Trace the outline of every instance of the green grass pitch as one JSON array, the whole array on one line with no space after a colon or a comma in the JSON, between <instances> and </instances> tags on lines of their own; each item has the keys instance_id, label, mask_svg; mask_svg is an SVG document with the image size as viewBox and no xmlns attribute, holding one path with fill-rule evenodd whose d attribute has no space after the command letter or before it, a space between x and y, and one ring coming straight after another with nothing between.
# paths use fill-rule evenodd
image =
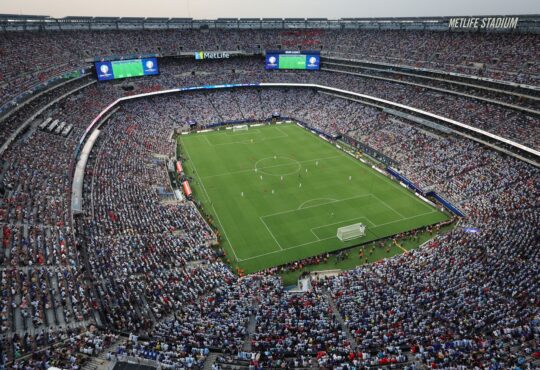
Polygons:
<instances>
[{"instance_id":1,"label":"green grass pitch","mask_svg":"<svg viewBox=\"0 0 540 370\"><path fill-rule=\"evenodd\" d=\"M184 158L183 166L188 176L193 177L191 184L194 195L221 233L224 248L231 262L248 273L326 252L333 251L446 220L448 216L419 199L400 185L295 124L252 126L248 131L234 132L230 129L204 133L197 133L178 136L179 151ZM365 236L346 242L336 239L337 228L360 222L367 226Z\"/></svg>"}]
</instances>

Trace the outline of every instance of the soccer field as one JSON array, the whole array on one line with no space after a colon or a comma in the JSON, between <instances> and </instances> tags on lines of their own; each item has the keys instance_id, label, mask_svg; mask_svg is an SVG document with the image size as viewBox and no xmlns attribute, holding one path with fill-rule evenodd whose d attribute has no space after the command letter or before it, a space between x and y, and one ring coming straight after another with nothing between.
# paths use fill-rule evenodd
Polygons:
<instances>
[{"instance_id":1,"label":"soccer field","mask_svg":"<svg viewBox=\"0 0 540 370\"><path fill-rule=\"evenodd\" d=\"M211 215L213 224L220 230L224 248L230 260L248 273L326 252L344 248L446 220L449 216L422 201L400 185L295 124L253 126L247 131L222 130L213 132L181 135L178 140L180 155L184 157L183 165L187 175L194 178L190 184L197 201L201 202L206 213ZM337 228L361 222L366 225L366 236L342 243L336 236Z\"/></svg>"}]
</instances>

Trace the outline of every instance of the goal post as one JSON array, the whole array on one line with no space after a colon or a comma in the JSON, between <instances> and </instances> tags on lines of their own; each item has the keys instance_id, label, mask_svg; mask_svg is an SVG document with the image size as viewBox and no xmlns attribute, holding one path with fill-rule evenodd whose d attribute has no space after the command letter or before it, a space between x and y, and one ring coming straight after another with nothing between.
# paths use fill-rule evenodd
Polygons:
<instances>
[{"instance_id":1,"label":"goal post","mask_svg":"<svg viewBox=\"0 0 540 370\"><path fill-rule=\"evenodd\" d=\"M233 132L242 131L247 131L248 129L248 125L236 125L232 127L233 131Z\"/></svg>"},{"instance_id":2,"label":"goal post","mask_svg":"<svg viewBox=\"0 0 540 370\"><path fill-rule=\"evenodd\" d=\"M365 225L361 223L360 223L355 224L341 227L337 229L337 238L341 241L347 241L364 236L365 234Z\"/></svg>"}]
</instances>

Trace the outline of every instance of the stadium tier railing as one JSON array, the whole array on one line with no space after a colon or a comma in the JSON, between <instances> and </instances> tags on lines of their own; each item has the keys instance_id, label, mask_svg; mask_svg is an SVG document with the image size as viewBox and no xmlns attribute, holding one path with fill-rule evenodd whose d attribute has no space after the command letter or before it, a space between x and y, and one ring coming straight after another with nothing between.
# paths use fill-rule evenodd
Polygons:
<instances>
[{"instance_id":1,"label":"stadium tier railing","mask_svg":"<svg viewBox=\"0 0 540 370\"><path fill-rule=\"evenodd\" d=\"M0 115L3 119L11 110L21 106L22 103L36 96L35 94L45 91L64 81L68 81L75 78L79 78L89 74L90 72L90 67L76 69L70 72L64 72L60 75L52 78L44 82L41 82L24 91L3 104L0 108Z\"/></svg>"},{"instance_id":2,"label":"stadium tier railing","mask_svg":"<svg viewBox=\"0 0 540 370\"><path fill-rule=\"evenodd\" d=\"M493 79L492 78L442 70L438 69L425 68L399 64L394 64L380 61L376 62L372 60L359 59L336 57L341 53L334 51L323 51L321 54L322 63L326 59L331 60L356 63L360 65L365 64L371 66L377 66L386 67L388 71L413 71L418 73L444 76L453 79L449 81L471 80L477 82L479 87L495 87L501 89L505 89L509 88L514 89L519 89L523 92L530 93L537 96L540 94L540 87L532 85L513 82L509 81Z\"/></svg>"},{"instance_id":3,"label":"stadium tier railing","mask_svg":"<svg viewBox=\"0 0 540 370\"><path fill-rule=\"evenodd\" d=\"M96 83L96 81L92 81L88 83L78 87L64 94L49 102L36 111L27 119L21 124L17 128L0 148L0 155L4 153L4 152L9 146L26 128L37 117L48 109L53 105L70 95L92 84ZM30 103L33 99L38 97L40 95L37 95L26 101L22 104ZM61 84L53 87L59 87L65 83L71 82L73 80L68 80ZM41 92L46 94L49 90Z\"/></svg>"},{"instance_id":4,"label":"stadium tier railing","mask_svg":"<svg viewBox=\"0 0 540 370\"><path fill-rule=\"evenodd\" d=\"M103 118L114 108L123 102L142 98L191 91L198 91L241 88L252 87L286 87L311 88L323 91L337 93L341 94L345 97L350 97L361 98L379 106L389 106L435 120L440 123L444 123L453 128L455 133L484 144L488 141L494 141L501 144L501 148L492 144L493 148L504 152L536 166L540 166L540 152L536 150L516 142L491 133L442 116L401 104L368 95L321 85L315 84L293 83L245 83L241 84L231 84L209 85L177 88L133 95L120 98L110 104L104 110L100 112L87 128L83 134L75 150L75 157L77 161L81 161L80 152L88 136ZM82 211L82 205L79 198L79 203L73 203L77 201L72 197L72 213ZM75 188L75 184L81 184L74 179L72 183L72 196L80 190ZM514 148L518 153L510 152L504 148L507 147ZM326 135L318 130L316 132ZM530 158L523 156L528 155ZM461 130L465 130L464 134Z\"/></svg>"}]
</instances>

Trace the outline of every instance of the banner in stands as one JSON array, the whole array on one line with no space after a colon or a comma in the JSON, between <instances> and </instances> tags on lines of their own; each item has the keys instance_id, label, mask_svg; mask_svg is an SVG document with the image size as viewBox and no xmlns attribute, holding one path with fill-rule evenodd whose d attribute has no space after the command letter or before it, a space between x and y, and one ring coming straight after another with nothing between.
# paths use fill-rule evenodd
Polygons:
<instances>
[{"instance_id":1,"label":"banner in stands","mask_svg":"<svg viewBox=\"0 0 540 370\"><path fill-rule=\"evenodd\" d=\"M419 194L426 196L435 198L438 202L442 204L445 208L449 210L453 213L461 217L465 216L459 209L438 194L433 191L428 192L424 194L423 190L419 188L419 187L406 177L401 174L391 167L387 167L386 171L396 179L406 185L410 189L414 191Z\"/></svg>"},{"instance_id":2,"label":"banner in stands","mask_svg":"<svg viewBox=\"0 0 540 370\"><path fill-rule=\"evenodd\" d=\"M188 182L189 181L184 181L182 184L183 189L186 197L190 197L192 193L192 191Z\"/></svg>"},{"instance_id":3,"label":"banner in stands","mask_svg":"<svg viewBox=\"0 0 540 370\"><path fill-rule=\"evenodd\" d=\"M180 161L177 161L176 164L176 172L179 174L183 173L183 168Z\"/></svg>"},{"instance_id":4,"label":"banner in stands","mask_svg":"<svg viewBox=\"0 0 540 370\"><path fill-rule=\"evenodd\" d=\"M431 192L426 193L426 196L430 196L434 198L439 202L446 208L452 212L453 213L461 217L462 217L466 216L458 209L452 204L435 192L431 191Z\"/></svg>"},{"instance_id":5,"label":"banner in stands","mask_svg":"<svg viewBox=\"0 0 540 370\"><path fill-rule=\"evenodd\" d=\"M416 192L423 195L424 194L422 190L415 184L410 180L392 168L387 166L386 171L394 177L399 181L405 184L407 187Z\"/></svg>"}]
</instances>

